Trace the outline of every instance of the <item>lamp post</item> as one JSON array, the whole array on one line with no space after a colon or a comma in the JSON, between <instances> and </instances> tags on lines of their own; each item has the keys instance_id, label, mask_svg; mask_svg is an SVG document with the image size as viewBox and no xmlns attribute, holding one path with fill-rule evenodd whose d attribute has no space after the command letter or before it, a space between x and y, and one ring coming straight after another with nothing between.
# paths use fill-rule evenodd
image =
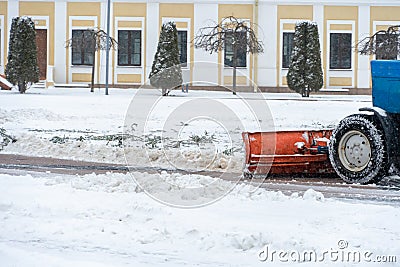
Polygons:
<instances>
[{"instance_id":1,"label":"lamp post","mask_svg":"<svg viewBox=\"0 0 400 267\"><path fill-rule=\"evenodd\" d=\"M109 74L109 56L110 42L110 38L109 34L110 30L110 9L111 3L110 5L111 0L107 0L107 32L106 51L106 70L105 89L105 95L108 95L108 91L109 81L108 82Z\"/></svg>"}]
</instances>

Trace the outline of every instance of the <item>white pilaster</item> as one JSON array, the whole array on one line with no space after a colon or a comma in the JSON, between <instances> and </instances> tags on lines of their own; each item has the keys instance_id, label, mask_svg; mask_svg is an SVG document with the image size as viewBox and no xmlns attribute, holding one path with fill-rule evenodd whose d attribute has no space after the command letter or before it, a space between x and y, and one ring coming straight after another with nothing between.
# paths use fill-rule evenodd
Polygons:
<instances>
[{"instance_id":1,"label":"white pilaster","mask_svg":"<svg viewBox=\"0 0 400 267\"><path fill-rule=\"evenodd\" d=\"M321 64L323 67L325 63L324 48L324 6L319 4L315 4L313 7L313 21L317 23L318 29L320 46L321 54Z\"/></svg>"},{"instance_id":2,"label":"white pilaster","mask_svg":"<svg viewBox=\"0 0 400 267\"><path fill-rule=\"evenodd\" d=\"M147 3L146 26L146 44L145 42L146 48L146 69L144 75L144 80L147 81L149 73L150 73L154 57L157 47L160 30L159 19L159 3L152 3Z\"/></svg>"},{"instance_id":3,"label":"white pilaster","mask_svg":"<svg viewBox=\"0 0 400 267\"><path fill-rule=\"evenodd\" d=\"M99 83L104 84L105 84L106 76L106 50L101 50L99 51L100 55L100 62L99 60L100 68L100 77L98 77ZM99 27L106 32L107 32L107 10L108 6L107 1L103 0L101 3L101 10ZM108 81L110 85L112 82L112 71L113 67L112 66L114 49L110 48L109 53L109 70ZM110 37L111 37L115 38L113 32L113 4L111 1L110 10L110 34L109 32Z\"/></svg>"},{"instance_id":4,"label":"white pilaster","mask_svg":"<svg viewBox=\"0 0 400 267\"><path fill-rule=\"evenodd\" d=\"M9 41L9 36L11 28L12 23L12 19L19 16L19 1L17 0L9 0L7 1L8 5L7 15L8 21L8 31L7 29L8 35L8 39Z\"/></svg>"},{"instance_id":5,"label":"white pilaster","mask_svg":"<svg viewBox=\"0 0 400 267\"><path fill-rule=\"evenodd\" d=\"M193 82L195 82L195 85L214 85L218 83L218 53L211 54L207 52L202 49L194 49L194 59L191 59L194 61L193 74ZM212 26L218 21L218 4L194 4L194 35L195 37L201 27Z\"/></svg>"},{"instance_id":6,"label":"white pilaster","mask_svg":"<svg viewBox=\"0 0 400 267\"><path fill-rule=\"evenodd\" d=\"M357 83L354 87L363 88L370 88L370 60L369 56L363 55L358 55L358 74ZM366 5L361 5L363 6L359 6L358 14L359 18L358 25L358 40L362 40L365 37L370 35L370 6Z\"/></svg>"},{"instance_id":7,"label":"white pilaster","mask_svg":"<svg viewBox=\"0 0 400 267\"><path fill-rule=\"evenodd\" d=\"M4 54L6 44L4 40L6 34L4 33L8 30L4 27L5 24L4 15L0 15L0 73L3 74L5 70L4 67L6 62L5 57L6 57L5 52Z\"/></svg>"},{"instance_id":8,"label":"white pilaster","mask_svg":"<svg viewBox=\"0 0 400 267\"><path fill-rule=\"evenodd\" d=\"M67 5L66 1L55 1L55 11L54 34L55 35L54 42L54 71L53 75L55 83L67 83L66 70L67 65L66 58L68 48L65 48L65 42L67 38L66 28L67 19L66 17Z\"/></svg>"},{"instance_id":9,"label":"white pilaster","mask_svg":"<svg viewBox=\"0 0 400 267\"><path fill-rule=\"evenodd\" d=\"M273 87L277 86L277 55L279 54L277 50L277 31L278 27L277 22L277 4L268 4L260 1L259 8L259 39L263 42L264 46L264 53L258 55L258 81L254 81L260 86L268 86Z\"/></svg>"}]
</instances>

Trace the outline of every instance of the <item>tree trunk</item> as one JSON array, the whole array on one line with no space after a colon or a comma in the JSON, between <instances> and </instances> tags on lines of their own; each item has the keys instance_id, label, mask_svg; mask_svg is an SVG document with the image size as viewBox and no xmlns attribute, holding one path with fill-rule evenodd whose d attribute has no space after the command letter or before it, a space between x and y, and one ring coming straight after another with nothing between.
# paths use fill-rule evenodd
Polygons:
<instances>
[{"instance_id":1,"label":"tree trunk","mask_svg":"<svg viewBox=\"0 0 400 267\"><path fill-rule=\"evenodd\" d=\"M303 87L302 94L301 93L302 97L309 97L310 91L307 85L304 89Z\"/></svg>"},{"instance_id":2,"label":"tree trunk","mask_svg":"<svg viewBox=\"0 0 400 267\"><path fill-rule=\"evenodd\" d=\"M26 83L24 82L18 82L18 87L20 94L24 94L26 91Z\"/></svg>"},{"instance_id":3,"label":"tree trunk","mask_svg":"<svg viewBox=\"0 0 400 267\"><path fill-rule=\"evenodd\" d=\"M94 85L95 69L95 61L96 51L93 47L93 60L92 69L91 84L91 91L89 92L94 92Z\"/></svg>"}]
</instances>

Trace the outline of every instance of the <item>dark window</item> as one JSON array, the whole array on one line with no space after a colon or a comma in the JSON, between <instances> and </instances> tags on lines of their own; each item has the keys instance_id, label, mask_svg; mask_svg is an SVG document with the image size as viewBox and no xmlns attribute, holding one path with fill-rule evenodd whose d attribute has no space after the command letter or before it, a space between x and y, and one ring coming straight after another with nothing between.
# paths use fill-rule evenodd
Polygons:
<instances>
[{"instance_id":1,"label":"dark window","mask_svg":"<svg viewBox=\"0 0 400 267\"><path fill-rule=\"evenodd\" d=\"M235 40L233 33L226 33L225 40L224 58L224 62L225 66L233 67L233 59L234 55L233 46L234 38ZM244 46L238 46L237 49L237 67L246 67L247 64L246 59L246 47ZM236 32L236 39L239 42L247 37L245 32Z\"/></svg>"},{"instance_id":2,"label":"dark window","mask_svg":"<svg viewBox=\"0 0 400 267\"><path fill-rule=\"evenodd\" d=\"M294 33L290 32L284 32L283 35L282 57L282 68L289 68L290 62L291 53L293 48L293 43Z\"/></svg>"},{"instance_id":3,"label":"dark window","mask_svg":"<svg viewBox=\"0 0 400 267\"><path fill-rule=\"evenodd\" d=\"M118 30L118 65L123 66L141 66L141 30Z\"/></svg>"},{"instance_id":4,"label":"dark window","mask_svg":"<svg viewBox=\"0 0 400 267\"><path fill-rule=\"evenodd\" d=\"M352 33L330 33L330 69L351 69L352 45Z\"/></svg>"},{"instance_id":5,"label":"dark window","mask_svg":"<svg viewBox=\"0 0 400 267\"><path fill-rule=\"evenodd\" d=\"M397 59L398 51L398 34L380 34L376 35L376 59L381 60L383 59L388 60L395 60Z\"/></svg>"},{"instance_id":6,"label":"dark window","mask_svg":"<svg viewBox=\"0 0 400 267\"><path fill-rule=\"evenodd\" d=\"M185 67L187 66L187 31L178 31L178 44L179 50L180 62L184 68Z\"/></svg>"},{"instance_id":7,"label":"dark window","mask_svg":"<svg viewBox=\"0 0 400 267\"><path fill-rule=\"evenodd\" d=\"M92 32L85 30L72 30L72 64L75 65L92 65L93 63L94 49L95 41L92 36Z\"/></svg>"}]
</instances>

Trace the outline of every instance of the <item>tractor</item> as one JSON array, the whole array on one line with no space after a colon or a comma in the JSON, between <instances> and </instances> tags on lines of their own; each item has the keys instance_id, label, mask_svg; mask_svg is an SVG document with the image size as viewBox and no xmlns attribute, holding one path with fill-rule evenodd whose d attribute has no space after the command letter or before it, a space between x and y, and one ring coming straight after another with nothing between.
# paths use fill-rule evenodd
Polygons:
<instances>
[{"instance_id":1,"label":"tractor","mask_svg":"<svg viewBox=\"0 0 400 267\"><path fill-rule=\"evenodd\" d=\"M336 173L346 182L364 184L377 182L385 176L400 169L400 61L394 60L371 60L373 108L360 108L360 114L354 114L342 119L335 129L308 131L254 132L256 133L244 132L242 136L245 144L246 155L243 176L248 179L258 175L265 176L269 174L288 175L294 174L301 175L318 175Z\"/></svg>"},{"instance_id":2,"label":"tractor","mask_svg":"<svg viewBox=\"0 0 400 267\"><path fill-rule=\"evenodd\" d=\"M329 158L333 168L340 177L345 181L351 183L359 183L363 184L377 182L391 171L398 171L400 163L400 61L394 60L371 60L372 86L372 92L373 108L360 108L361 114L353 114L341 120L339 124L333 132L329 145Z\"/></svg>"}]
</instances>

